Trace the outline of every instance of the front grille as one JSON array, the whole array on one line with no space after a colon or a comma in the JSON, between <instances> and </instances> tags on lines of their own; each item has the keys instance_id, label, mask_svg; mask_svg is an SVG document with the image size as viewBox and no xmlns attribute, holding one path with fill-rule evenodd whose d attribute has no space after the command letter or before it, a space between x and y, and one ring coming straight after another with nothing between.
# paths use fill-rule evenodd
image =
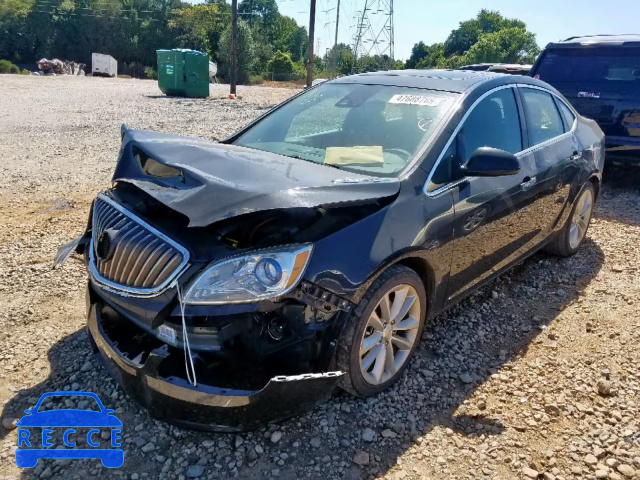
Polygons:
<instances>
[{"instance_id":1,"label":"front grille","mask_svg":"<svg viewBox=\"0 0 640 480\"><path fill-rule=\"evenodd\" d=\"M96 200L93 207L92 236L90 251L90 272L97 282L110 289L138 296L151 296L161 293L184 269L187 264L189 255L185 249L151 226L101 193Z\"/></svg>"}]
</instances>

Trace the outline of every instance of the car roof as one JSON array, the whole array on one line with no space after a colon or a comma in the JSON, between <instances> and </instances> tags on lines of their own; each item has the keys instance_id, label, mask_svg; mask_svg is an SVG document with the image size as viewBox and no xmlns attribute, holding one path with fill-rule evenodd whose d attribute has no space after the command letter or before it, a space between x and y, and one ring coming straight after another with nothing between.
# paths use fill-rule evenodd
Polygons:
<instances>
[{"instance_id":1,"label":"car roof","mask_svg":"<svg viewBox=\"0 0 640 480\"><path fill-rule=\"evenodd\" d=\"M640 34L604 34L600 35L591 35L570 37L564 40L549 43L546 48L550 48L575 47L582 46L586 47L591 46L622 46L631 44L636 45L640 44Z\"/></svg>"},{"instance_id":2,"label":"car roof","mask_svg":"<svg viewBox=\"0 0 640 480\"><path fill-rule=\"evenodd\" d=\"M509 78L505 75L482 71L473 71L434 69L427 69L423 70L395 70L364 73L338 78L330 83L355 83L420 88L458 93L462 93L477 84L501 77Z\"/></svg>"}]
</instances>

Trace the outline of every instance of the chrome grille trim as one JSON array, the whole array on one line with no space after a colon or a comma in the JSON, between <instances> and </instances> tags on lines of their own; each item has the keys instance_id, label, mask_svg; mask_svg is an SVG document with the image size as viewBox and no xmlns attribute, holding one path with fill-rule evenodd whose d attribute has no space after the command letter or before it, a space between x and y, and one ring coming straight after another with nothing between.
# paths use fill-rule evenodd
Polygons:
<instances>
[{"instance_id":1,"label":"chrome grille trim","mask_svg":"<svg viewBox=\"0 0 640 480\"><path fill-rule=\"evenodd\" d=\"M170 287L173 283L189 266L189 251L105 195L100 193L94 204L92 223L92 235L89 247L89 256L88 269L92 280L106 290L125 296L144 297L152 297L160 294ZM118 242L110 259L105 262L96 257L95 243L102 232L108 229L118 230Z\"/></svg>"}]
</instances>

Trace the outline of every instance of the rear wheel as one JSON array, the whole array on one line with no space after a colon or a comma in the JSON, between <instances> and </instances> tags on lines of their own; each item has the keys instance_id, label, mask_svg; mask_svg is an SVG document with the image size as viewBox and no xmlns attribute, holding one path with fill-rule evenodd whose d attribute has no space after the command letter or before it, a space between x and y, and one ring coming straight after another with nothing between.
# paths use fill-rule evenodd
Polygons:
<instances>
[{"instance_id":1,"label":"rear wheel","mask_svg":"<svg viewBox=\"0 0 640 480\"><path fill-rule=\"evenodd\" d=\"M545 247L546 251L552 254L565 257L571 256L575 254L584 240L589 226L593 210L595 197L595 190L592 182L587 182L579 194L571 212L570 216L565 225L555 238Z\"/></svg>"},{"instance_id":2,"label":"rear wheel","mask_svg":"<svg viewBox=\"0 0 640 480\"><path fill-rule=\"evenodd\" d=\"M419 342L423 328L427 302L425 289L421 279L413 270L403 266L392 266L375 281L364 296L355 313L356 317L345 329L340 339L337 357L338 368L347 374L342 378L340 386L351 393L362 396L370 396L382 391L394 384L400 377L407 366Z\"/></svg>"}]
</instances>

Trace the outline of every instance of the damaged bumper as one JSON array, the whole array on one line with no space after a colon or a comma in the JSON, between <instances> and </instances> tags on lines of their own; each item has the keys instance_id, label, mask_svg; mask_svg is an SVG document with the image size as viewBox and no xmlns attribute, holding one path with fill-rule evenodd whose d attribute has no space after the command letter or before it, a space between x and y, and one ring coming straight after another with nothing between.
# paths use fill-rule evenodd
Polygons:
<instances>
[{"instance_id":1,"label":"damaged bumper","mask_svg":"<svg viewBox=\"0 0 640 480\"><path fill-rule=\"evenodd\" d=\"M267 423L280 420L303 413L329 398L342 372L313 373L290 376L275 376L268 381L264 387L254 390L242 390L218 387L198 382L195 387L182 378L172 374L171 363L177 363L176 355L167 344L149 343L149 352L140 351L134 358L120 344L119 339L111 338L103 322L102 303L91 301L88 294L88 328L92 345L105 366L130 396L150 411L153 416L184 427L218 431L234 431L251 430Z\"/></svg>"}]
</instances>

